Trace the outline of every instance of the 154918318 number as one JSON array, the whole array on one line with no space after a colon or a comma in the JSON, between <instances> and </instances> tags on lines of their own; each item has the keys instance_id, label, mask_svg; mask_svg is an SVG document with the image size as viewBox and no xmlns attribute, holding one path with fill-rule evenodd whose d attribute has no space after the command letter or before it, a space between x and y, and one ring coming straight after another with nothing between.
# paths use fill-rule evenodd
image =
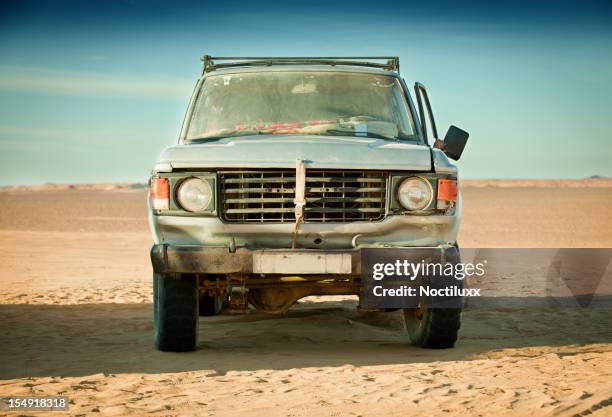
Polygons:
<instances>
[{"instance_id":1,"label":"154918318 number","mask_svg":"<svg viewBox=\"0 0 612 417\"><path fill-rule=\"evenodd\" d=\"M0 398L0 410L9 411L16 411L20 410L25 411L66 411L69 407L69 399L65 396L9 396Z\"/></svg>"}]
</instances>

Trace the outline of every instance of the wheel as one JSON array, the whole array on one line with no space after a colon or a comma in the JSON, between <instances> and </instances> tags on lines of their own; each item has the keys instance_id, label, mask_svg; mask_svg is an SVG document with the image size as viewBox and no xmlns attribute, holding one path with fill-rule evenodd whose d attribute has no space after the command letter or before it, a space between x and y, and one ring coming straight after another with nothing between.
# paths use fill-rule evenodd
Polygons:
<instances>
[{"instance_id":1,"label":"wheel","mask_svg":"<svg viewBox=\"0 0 612 417\"><path fill-rule=\"evenodd\" d=\"M418 308L409 308L403 309L404 313L406 329L412 344L420 347L436 349L443 349L453 347L458 337L458 333L460 326L461 308L434 308L420 307Z\"/></svg>"},{"instance_id":2,"label":"wheel","mask_svg":"<svg viewBox=\"0 0 612 417\"><path fill-rule=\"evenodd\" d=\"M175 274L166 275L160 274L153 274L153 287L154 299L153 303L154 333L155 346L161 351L182 352L195 350L197 342L198 318L198 297L197 280L192 277Z\"/></svg>"},{"instance_id":3,"label":"wheel","mask_svg":"<svg viewBox=\"0 0 612 417\"><path fill-rule=\"evenodd\" d=\"M224 299L219 296L201 295L199 301L199 316L214 316L218 314L221 310L224 303Z\"/></svg>"}]
</instances>

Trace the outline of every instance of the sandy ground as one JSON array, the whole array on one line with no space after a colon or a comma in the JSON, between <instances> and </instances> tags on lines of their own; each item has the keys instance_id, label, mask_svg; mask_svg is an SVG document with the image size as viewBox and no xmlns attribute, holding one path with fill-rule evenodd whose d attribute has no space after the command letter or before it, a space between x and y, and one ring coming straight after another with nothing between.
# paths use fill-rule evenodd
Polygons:
<instances>
[{"instance_id":1,"label":"sandy ground","mask_svg":"<svg viewBox=\"0 0 612 417\"><path fill-rule=\"evenodd\" d=\"M120 189L91 187L79 190L66 187L1 191L0 199L0 395L68 395L71 399L71 415L234 416L356 416L541 415L612 415L612 309L481 309L468 307L464 313L460 341L455 349L434 352L408 346L401 316L397 313L359 314L353 297L309 297L284 316L256 314L201 319L199 350L186 354L161 353L152 348L151 295L148 235L143 190L125 186ZM464 220L459 242L466 247L612 247L612 187L533 183L507 184L481 182L464 185Z\"/></svg>"}]
</instances>

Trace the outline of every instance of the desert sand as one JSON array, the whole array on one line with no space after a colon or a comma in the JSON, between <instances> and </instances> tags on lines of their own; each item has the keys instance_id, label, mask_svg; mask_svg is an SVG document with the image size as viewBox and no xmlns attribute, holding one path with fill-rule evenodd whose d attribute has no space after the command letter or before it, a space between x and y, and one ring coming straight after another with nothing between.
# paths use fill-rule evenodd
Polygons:
<instances>
[{"instance_id":1,"label":"desert sand","mask_svg":"<svg viewBox=\"0 0 612 417\"><path fill-rule=\"evenodd\" d=\"M580 309L465 309L458 347L440 352L408 346L400 313L358 314L355 297L308 297L283 316L252 314L201 319L198 351L184 354L160 353L152 347L151 269L148 256L151 240L147 227L144 189L121 186L11 188L0 191L0 395L66 395L71 398L70 415L203 416L370 416L528 415L537 416L612 415L612 310L604 308ZM459 243L465 248L612 247L612 186L603 182L479 182L463 183L464 215ZM63 415L56 412L34 415Z\"/></svg>"}]
</instances>

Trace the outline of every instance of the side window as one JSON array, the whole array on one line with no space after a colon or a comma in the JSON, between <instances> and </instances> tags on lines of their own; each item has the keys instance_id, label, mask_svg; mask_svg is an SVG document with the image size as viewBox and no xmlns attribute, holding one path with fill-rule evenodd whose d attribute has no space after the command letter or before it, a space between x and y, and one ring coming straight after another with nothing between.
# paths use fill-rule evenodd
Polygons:
<instances>
[{"instance_id":1,"label":"side window","mask_svg":"<svg viewBox=\"0 0 612 417\"><path fill-rule=\"evenodd\" d=\"M417 100L420 121L426 143L429 143L429 138L431 138L433 144L438 137L438 135L434 117L432 111L431 106L425 86L422 84L417 82L414 87Z\"/></svg>"}]
</instances>

